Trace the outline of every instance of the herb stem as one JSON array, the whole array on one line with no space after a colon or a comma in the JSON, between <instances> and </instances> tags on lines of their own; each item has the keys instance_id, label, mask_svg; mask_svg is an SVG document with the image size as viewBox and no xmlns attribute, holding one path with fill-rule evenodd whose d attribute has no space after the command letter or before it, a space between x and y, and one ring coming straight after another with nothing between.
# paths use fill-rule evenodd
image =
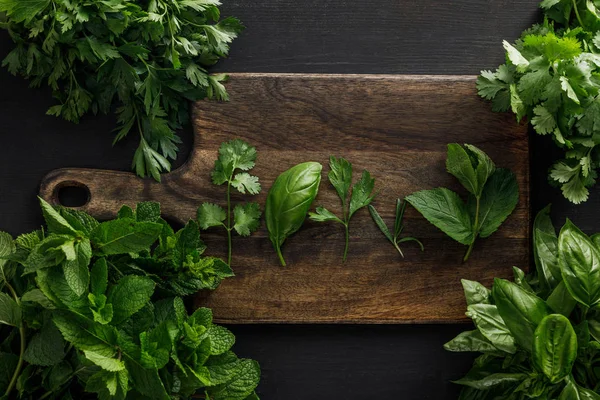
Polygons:
<instances>
[{"instance_id":1,"label":"herb stem","mask_svg":"<svg viewBox=\"0 0 600 400\"><path fill-rule=\"evenodd\" d=\"M577 0L572 0L573 6L575 13L577 19L582 28L585 28L585 26L582 21L577 7Z\"/></svg>"},{"instance_id":2,"label":"herb stem","mask_svg":"<svg viewBox=\"0 0 600 400\"><path fill-rule=\"evenodd\" d=\"M231 223L231 197L230 193L231 189L231 177L228 181L227 192L227 224L228 246L228 265L231 266L232 256L232 239L231 228L232 230Z\"/></svg>"},{"instance_id":3,"label":"herb stem","mask_svg":"<svg viewBox=\"0 0 600 400\"><path fill-rule=\"evenodd\" d=\"M347 254L349 246L349 224L347 221L345 224L344 222L345 232L345 247L343 257L343 262L345 262L347 257Z\"/></svg>"},{"instance_id":4,"label":"herb stem","mask_svg":"<svg viewBox=\"0 0 600 400\"><path fill-rule=\"evenodd\" d=\"M277 243L276 249L278 257L282 266L285 267L286 265L286 263L284 259L282 254L280 245L278 244Z\"/></svg>"},{"instance_id":5,"label":"herb stem","mask_svg":"<svg viewBox=\"0 0 600 400\"><path fill-rule=\"evenodd\" d=\"M5 397L8 397L11 392L15 386L19 375L21 371L24 361L23 355L24 356L26 341L25 328L22 320L19 327L20 339L20 350L19 359L16 367L10 382L5 393ZM15 301L20 308L21 303L18 296L13 287L5 280L5 284L11 293Z\"/></svg>"},{"instance_id":6,"label":"herb stem","mask_svg":"<svg viewBox=\"0 0 600 400\"><path fill-rule=\"evenodd\" d=\"M404 257L403 252L401 250L397 242L396 243L396 239L395 238L393 242L392 242L394 246L402 257L403 259Z\"/></svg>"},{"instance_id":7,"label":"herb stem","mask_svg":"<svg viewBox=\"0 0 600 400\"><path fill-rule=\"evenodd\" d=\"M463 262L466 262L470 256L474 247L475 242L478 235L479 214L480 210L480 197L476 197L476 201L475 220L473 226L473 238L463 259Z\"/></svg>"}]
</instances>

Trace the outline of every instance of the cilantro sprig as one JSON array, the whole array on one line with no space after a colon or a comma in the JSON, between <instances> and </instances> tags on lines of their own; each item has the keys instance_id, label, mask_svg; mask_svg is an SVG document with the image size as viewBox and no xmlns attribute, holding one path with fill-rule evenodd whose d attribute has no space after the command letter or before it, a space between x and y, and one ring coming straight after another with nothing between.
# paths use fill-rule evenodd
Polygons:
<instances>
[{"instance_id":1,"label":"cilantro sprig","mask_svg":"<svg viewBox=\"0 0 600 400\"><path fill-rule=\"evenodd\" d=\"M226 75L209 75L206 69L228 54L230 44L242 30L242 24L235 18L220 19L219 0L154 0L141 2L129 0L111 1L98 1L2 0L0 4L0 12L5 12L8 17L0 26L7 29L16 46L1 63L14 75L19 74L30 80L32 86L49 85L58 104L51 107L47 113L77 123L86 114L116 112L118 124L114 143L119 142L132 132L139 134L139 145L134 155L132 167L140 177L150 176L160 182L160 173L171 170L170 160L176 159L180 139L175 132L189 121L189 103L206 97L226 101L228 97L222 82L226 79Z\"/></svg>"},{"instance_id":2,"label":"cilantro sprig","mask_svg":"<svg viewBox=\"0 0 600 400\"><path fill-rule=\"evenodd\" d=\"M373 194L375 181L368 171L364 170L359 180L352 186L353 171L352 164L342 157L338 158L331 156L329 164L330 168L328 178L341 200L342 206L342 217L340 218L330 211L321 206L317 207L315 211L309 213L310 219L317 222L322 222L331 221L340 223L344 226L345 234L345 244L343 256L343 261L346 261L349 245L349 222L353 215L360 209L368 206L377 194Z\"/></svg>"},{"instance_id":3,"label":"cilantro sprig","mask_svg":"<svg viewBox=\"0 0 600 400\"><path fill-rule=\"evenodd\" d=\"M598 148L600 141L600 83L597 78L600 68L600 10L598 2L579 0L544 0L540 4L545 16L543 23L537 24L523 32L522 36L513 44L504 41L507 61L495 71L483 71L478 79L477 86L480 96L491 101L493 110L499 112L511 110L519 122L526 117L538 134L549 136L565 153L565 157L554 164L549 173L550 182L560 187L565 198L576 204L586 201L589 196L589 188L595 184L600 160Z\"/></svg>"},{"instance_id":4,"label":"cilantro sprig","mask_svg":"<svg viewBox=\"0 0 600 400\"><path fill-rule=\"evenodd\" d=\"M260 379L260 369L256 361L238 358L231 350L236 338L229 330L214 323L211 309L199 308L189 315L182 298L203 289L215 289L223 279L232 276L231 268L222 260L202 255L206 247L201 240L198 226L193 220L176 232L161 218L159 203L139 203L135 209L123 207L115 220L100 222L83 212L53 207L40 199L47 228L19 236L14 240L9 234L0 232L0 321L3 348L0 354L0 392L3 398L51 399L84 398L114 399L139 398L161 400L203 398L217 400L259 400L254 391Z\"/></svg>"},{"instance_id":5,"label":"cilantro sprig","mask_svg":"<svg viewBox=\"0 0 600 400\"><path fill-rule=\"evenodd\" d=\"M260 192L261 188L258 177L250 175L247 171L251 170L255 165L257 153L255 148L240 139L234 139L221 145L219 149L219 155L212 172L212 182L216 185L222 185L227 184L226 194L227 204L226 210L220 206L212 203L204 203L198 208L197 215L198 223L202 229L221 226L226 229L228 238L228 265L231 265L232 255L232 231L234 230L241 236L249 236L258 229L261 215L259 204L255 202L236 205L233 211L233 220L232 222L231 187L235 188L239 193L255 195Z\"/></svg>"},{"instance_id":6,"label":"cilantro sprig","mask_svg":"<svg viewBox=\"0 0 600 400\"><path fill-rule=\"evenodd\" d=\"M454 240L468 247L463 260L467 261L471 254L478 237L485 238L493 234L513 211L517 204L519 195L516 177L510 170L496 167L493 161L480 149L472 145L449 144L446 165L447 171L458 179L469 194L466 202L455 192L445 188L438 188L420 191L407 196L405 200L421 213L426 219Z\"/></svg>"}]
</instances>

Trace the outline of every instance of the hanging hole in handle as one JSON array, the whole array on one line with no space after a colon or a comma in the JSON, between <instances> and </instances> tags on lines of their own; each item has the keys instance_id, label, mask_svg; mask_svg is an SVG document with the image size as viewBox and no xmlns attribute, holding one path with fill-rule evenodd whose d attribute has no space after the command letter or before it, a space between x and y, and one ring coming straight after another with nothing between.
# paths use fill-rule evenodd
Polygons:
<instances>
[{"instance_id":1,"label":"hanging hole in handle","mask_svg":"<svg viewBox=\"0 0 600 400\"><path fill-rule=\"evenodd\" d=\"M61 183L56 189L55 195L59 204L66 207L75 208L83 207L89 203L91 195L89 189L86 185L79 182L71 181Z\"/></svg>"}]
</instances>

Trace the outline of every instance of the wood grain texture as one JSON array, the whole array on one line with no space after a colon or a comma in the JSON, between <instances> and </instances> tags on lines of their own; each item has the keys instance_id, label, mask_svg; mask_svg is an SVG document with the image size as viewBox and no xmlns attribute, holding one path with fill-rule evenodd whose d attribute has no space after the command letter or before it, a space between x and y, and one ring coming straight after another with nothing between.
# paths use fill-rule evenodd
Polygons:
<instances>
[{"instance_id":1,"label":"wood grain texture","mask_svg":"<svg viewBox=\"0 0 600 400\"><path fill-rule=\"evenodd\" d=\"M409 207L405 217L406 233L420 238L427 248L423 254L412 244L404 244L406 259L401 259L375 226L365 208L356 214L350 224L351 240L348 261L342 265L343 229L335 224L307 222L300 232L288 239L283 249L289 267L280 268L264 226L250 238L234 238L233 267L237 276L224 282L217 291L200 295L197 302L214 309L216 321L228 323L394 323L463 321L465 305L459 279L464 278L490 284L494 277L509 277L513 264L526 268L528 261L529 197L529 166L526 127L517 125L509 115L492 113L487 103L477 97L473 77L460 76L233 74L228 89L233 100L229 103L202 102L195 104L194 115L196 138L192 155L184 166L163 178L162 184L136 178L133 174L90 170L58 170L46 176L41 188L42 197L55 201L58 188L67 185L84 185L90 190L90 200L83 209L100 218L112 217L121 204L147 200L160 201L167 216L182 223L194 217L197 206L203 201L224 204L224 187L211 186L210 173L220 143L238 136L256 146L259 155L254 173L260 177L264 188L269 188L278 174L297 163L310 160L325 164L323 184L315 203L339 212L339 200L325 178L329 154L344 156L354 164L355 175L367 168L377 180L376 188L381 192L374 203L386 221L392 222L395 199L421 189L445 186L462 191L453 178L445 172L446 143L463 142L477 145L489 154L499 166L509 167L517 173L521 193L518 208L491 240L481 240L467 264L461 262L465 247L449 239ZM212 255L225 255L225 232L217 229L207 231L203 236ZM265 190L253 199L265 204ZM234 203L249 197L233 196Z\"/></svg>"}]
</instances>

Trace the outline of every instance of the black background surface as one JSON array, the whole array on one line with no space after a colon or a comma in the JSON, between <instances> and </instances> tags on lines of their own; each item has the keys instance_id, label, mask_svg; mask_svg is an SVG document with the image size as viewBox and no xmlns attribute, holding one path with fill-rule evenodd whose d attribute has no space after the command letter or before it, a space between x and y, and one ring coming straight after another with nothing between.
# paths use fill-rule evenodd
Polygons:
<instances>
[{"instance_id":1,"label":"black background surface","mask_svg":"<svg viewBox=\"0 0 600 400\"><path fill-rule=\"evenodd\" d=\"M228 72L306 72L339 73L449 74L476 74L482 69L493 69L503 61L502 39L512 40L540 17L536 0L520 1L467 0L453 1L416 0L224 0L223 15L236 15L246 24L247 30L233 45L230 58L220 63L216 70ZM264 371L259 393L264 400L325 399L363 400L372 399L457 399L458 388L448 382L466 373L472 361L472 356L446 353L441 346L469 325L373 326L259 326L230 326L237 337L236 351L240 356L258 359ZM15 235L38 227L42 221L35 197L41 178L51 170L62 167L84 167L127 170L137 142L131 140L111 148L114 117L90 117L75 125L45 115L45 111L53 103L48 89L29 89L26 81L11 76L2 68L0 77L0 229ZM531 137L532 205L534 213L548 203L553 203L553 219L561 225L567 216L588 233L599 230L600 185L592 191L590 201L578 207L567 203L556 189L549 187L546 180L547 169L558 154L547 138ZM191 130L181 133L185 143L177 164L186 159L191 143ZM0 32L0 57L4 57L12 47L6 32Z\"/></svg>"}]
</instances>

